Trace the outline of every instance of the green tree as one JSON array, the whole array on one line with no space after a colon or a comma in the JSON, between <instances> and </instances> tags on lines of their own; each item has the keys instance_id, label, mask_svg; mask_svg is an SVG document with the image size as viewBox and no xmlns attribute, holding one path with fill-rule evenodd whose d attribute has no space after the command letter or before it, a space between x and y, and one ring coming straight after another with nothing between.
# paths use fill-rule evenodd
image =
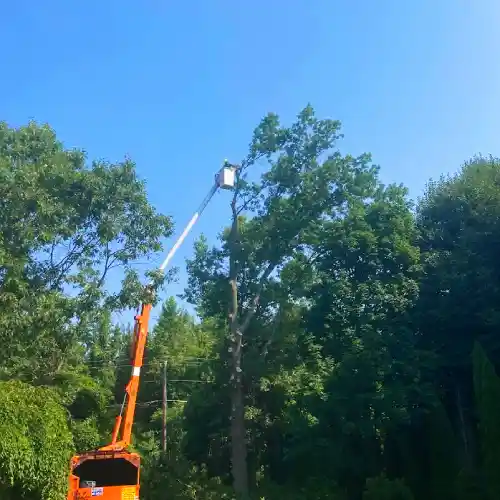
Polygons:
<instances>
[{"instance_id":1,"label":"green tree","mask_svg":"<svg viewBox=\"0 0 500 500\"><path fill-rule=\"evenodd\" d=\"M162 249L161 240L172 232L171 219L156 212L148 202L144 183L137 178L134 163L128 159L115 164L102 161L88 162L84 151L66 149L57 139L50 127L32 123L16 129L0 122L0 337L3 347L0 357L0 379L17 379L28 383L2 384L3 417L0 468L4 467L0 482L14 498L50 499L60 498L67 486L68 458L74 443L79 450L99 444L103 430L108 434L113 426L108 406L112 403L117 363L129 364L128 355L120 360L127 334L112 324L111 316L114 311L136 306L144 297L135 263L149 258ZM108 277L119 272L124 276L121 286L110 287ZM147 274L156 288L165 278L154 272Z\"/></svg>"},{"instance_id":2,"label":"green tree","mask_svg":"<svg viewBox=\"0 0 500 500\"><path fill-rule=\"evenodd\" d=\"M249 155L237 171L237 183L232 202L232 226L222 235L221 247L210 249L203 239L196 244L194 258L188 264L190 276L187 297L198 306L201 316L223 319L229 310L230 334L223 348L230 352L226 373L231 383L222 401L231 409L231 456L235 491L244 495L248 492L246 436L252 435L250 460L255 459L253 447L270 450L262 460L277 473L285 453L289 472L294 478L303 471L322 470L332 457L323 455L320 450L338 449L337 463L346 462L345 449L331 446L328 437L333 414L335 426L345 436L350 425L358 431L366 424L372 441L382 439L376 435L393 415L404 420L406 409L420 402L418 358L407 312L416 298L419 261L415 227L405 190L396 186L382 187L368 155L356 158L333 151L339 135L339 122L315 118L312 108L305 108L291 128L281 127L276 116L268 115L256 129ZM255 161L267 160L269 168L258 182L249 182ZM304 313L308 319L304 325L297 319ZM298 454L309 467L299 467ZM259 464L249 464L255 474ZM243 370L242 349L246 352ZM293 460L297 468L289 468Z\"/></svg>"},{"instance_id":3,"label":"green tree","mask_svg":"<svg viewBox=\"0 0 500 500\"><path fill-rule=\"evenodd\" d=\"M500 161L493 157L475 157L463 165L459 173L429 183L428 188L418 207L416 219L420 234L420 247L423 255L424 273L420 283L420 298L415 323L420 333L420 346L436 355L438 363L435 380L461 441L465 467L473 467L476 448L474 426L474 397L471 356L474 341L478 340L489 352L494 363L498 363L500 353L498 304L500 300L500 289L497 284L500 271L498 252L500 245Z\"/></svg>"},{"instance_id":4,"label":"green tree","mask_svg":"<svg viewBox=\"0 0 500 500\"><path fill-rule=\"evenodd\" d=\"M363 500L413 500L413 496L411 492L401 479L391 480L382 475L375 478L367 479L366 488L363 494Z\"/></svg>"},{"instance_id":5,"label":"green tree","mask_svg":"<svg viewBox=\"0 0 500 500\"><path fill-rule=\"evenodd\" d=\"M45 383L66 366L82 356L81 336L100 307L122 308L137 304L142 288L133 264L161 249L161 238L171 233L171 219L157 213L147 201L144 183L137 178L133 162L128 159L120 163L94 162L89 166L82 151L65 149L48 126L39 126L35 123L16 129L0 124L0 276L0 339L5 347L0 355L3 376L14 376L38 383ZM113 291L105 287L107 274L120 267L125 273L122 288Z\"/></svg>"},{"instance_id":6,"label":"green tree","mask_svg":"<svg viewBox=\"0 0 500 500\"><path fill-rule=\"evenodd\" d=\"M301 258L292 263L280 276L289 275L287 286L297 298L306 299L303 313L305 330L299 337L304 368L310 376L323 374L315 402L309 397L302 399L292 407L315 425L303 426L305 432L298 434L290 426L288 431L294 447L293 461L282 464L297 477L309 474L333 477L354 496L361 493L366 477L375 476L383 470L385 441L389 432L397 432L398 426L408 425L415 412L420 410L428 398L427 389L421 382L421 369L424 359L415 348L415 337L411 327L409 312L418 295L419 252L416 246L416 232L406 191L398 186L381 186L374 169L365 179L357 197L351 196L341 214L333 214L318 227L310 246L308 259ZM298 384L299 395L304 382Z\"/></svg>"},{"instance_id":7,"label":"green tree","mask_svg":"<svg viewBox=\"0 0 500 500\"><path fill-rule=\"evenodd\" d=\"M321 161L322 155L327 154L338 137L339 122L331 120L320 120L315 117L312 108L308 107L301 112L296 123L289 128L281 127L277 116L269 114L255 130L248 155L236 172L236 186L231 204L232 224L223 239L223 246L219 251L205 252L202 259L212 260L219 269L211 279L221 284L225 280L229 280L230 290L218 297L218 310L210 312L220 316L229 308L231 367L231 458L234 487L237 495L247 499L249 493L242 361L243 337L260 307L264 289L269 287L271 275L300 249L304 235L312 224L323 212L334 195L342 198L341 188L332 194L331 189L339 170L346 169L344 160L332 155L327 161ZM194 270L201 259L191 264L191 297L202 296L205 287L198 277L207 270ZM270 167L258 183L249 181L249 174L259 160L266 160ZM242 213L249 210L257 214L250 219L244 219ZM203 306L203 300L215 300L211 297L200 300L199 305Z\"/></svg>"},{"instance_id":8,"label":"green tree","mask_svg":"<svg viewBox=\"0 0 500 500\"><path fill-rule=\"evenodd\" d=\"M193 318L183 310L178 307L174 298L170 297L163 303L159 318L149 337L145 355L146 363L141 382L139 396L139 401L153 401L159 403L162 399L163 381L166 369L168 384L168 399L172 400L185 401L192 395L197 384L209 383L211 379L210 372L213 361L213 348L215 341L212 331L205 325L196 324ZM137 414L139 429L146 431L151 429L158 405L138 407ZM129 375L129 370L125 367L120 372L120 386L124 385ZM158 420L153 427L157 432L156 438L160 439L160 428Z\"/></svg>"},{"instance_id":9,"label":"green tree","mask_svg":"<svg viewBox=\"0 0 500 500\"><path fill-rule=\"evenodd\" d=\"M426 416L424 428L425 432L424 438L427 445L427 461L426 474L422 476L421 480L426 480L425 482L427 489L425 497L434 500L454 500L457 495L457 491L456 487L461 467L461 462L460 458L457 438L445 409L442 404L437 404L435 408Z\"/></svg>"},{"instance_id":10,"label":"green tree","mask_svg":"<svg viewBox=\"0 0 500 500\"><path fill-rule=\"evenodd\" d=\"M498 498L500 494L500 479L498 473L498 468L500 461L500 431L499 427L500 415L500 380L493 365L480 345L476 341L473 352L474 374L474 382L477 405L477 412L479 420L479 428L481 459L481 467L490 499Z\"/></svg>"},{"instance_id":11,"label":"green tree","mask_svg":"<svg viewBox=\"0 0 500 500\"><path fill-rule=\"evenodd\" d=\"M474 157L457 175L431 182L414 215L405 187L382 184L368 154L355 158L338 152L339 122L318 119L308 106L290 127L281 125L276 115L267 115L255 130L248 153L237 170L229 224L214 247L201 237L189 262L186 298L197 307L197 320L180 308L172 297L165 301L148 342L134 429L134 446L143 456L142 491L152 500L168 497L180 499L283 498L310 500L497 498L500 494L496 471L499 462L498 407L500 384L495 370L500 362L498 264L500 205L500 160ZM0 383L0 495L1 499L56 500L65 494L70 453L94 447L108 439L130 370L129 347L130 329L113 324L113 312L136 305L143 298L134 264L160 249L160 239L171 232L171 221L152 210L132 162L88 164L84 153L63 148L50 128L32 124L16 129L0 124L0 379L15 379ZM166 367L168 381L167 449L162 452L162 382ZM107 278L119 268L125 273L121 286L109 288ZM150 273L156 287L163 280L157 273Z\"/></svg>"},{"instance_id":12,"label":"green tree","mask_svg":"<svg viewBox=\"0 0 500 500\"><path fill-rule=\"evenodd\" d=\"M0 495L4 500L23 498L34 500L60 500L66 491L67 485L67 470L70 457L74 449L72 436L67 424L66 413L54 391L44 388L36 388L17 381L0 382Z\"/></svg>"}]
</instances>

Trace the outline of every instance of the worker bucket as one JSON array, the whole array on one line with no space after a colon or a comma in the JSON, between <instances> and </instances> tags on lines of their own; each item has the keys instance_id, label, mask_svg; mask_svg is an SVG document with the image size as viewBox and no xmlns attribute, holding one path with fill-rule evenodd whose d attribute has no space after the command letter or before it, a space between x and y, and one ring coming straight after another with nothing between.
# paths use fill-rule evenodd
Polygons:
<instances>
[{"instance_id":1,"label":"worker bucket","mask_svg":"<svg viewBox=\"0 0 500 500\"><path fill-rule=\"evenodd\" d=\"M222 189L229 190L234 188L235 182L235 169L232 167L224 167L218 172L217 179L218 186Z\"/></svg>"}]
</instances>

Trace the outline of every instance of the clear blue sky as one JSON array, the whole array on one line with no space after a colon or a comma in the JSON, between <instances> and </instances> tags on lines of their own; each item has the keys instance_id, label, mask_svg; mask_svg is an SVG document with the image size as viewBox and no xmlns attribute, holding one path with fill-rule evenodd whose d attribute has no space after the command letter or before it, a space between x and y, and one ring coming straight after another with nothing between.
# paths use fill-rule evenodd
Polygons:
<instances>
[{"instance_id":1,"label":"clear blue sky","mask_svg":"<svg viewBox=\"0 0 500 500\"><path fill-rule=\"evenodd\" d=\"M163 1L159 0L22 1L4 3L0 20L2 39L2 76L0 80L0 118L18 126L31 118L50 123L67 146L85 147L90 156L118 160L128 153L137 163L139 174L147 180L150 199L158 209L173 216L179 232L210 186L213 174L225 157L236 161L243 157L254 126L267 111L275 111L288 121L309 101L320 115L342 120L346 137L341 149L357 154L368 150L381 167L384 181L405 182L414 197L419 195L429 177L456 170L465 159L478 152L500 154L500 75L498 26L500 22L499 0L238 0ZM191 251L194 237L204 231L212 240L228 219L227 199L221 194L212 204L172 264L181 266ZM186 276L181 273L181 283L171 288L170 293L180 293Z\"/></svg>"}]
</instances>

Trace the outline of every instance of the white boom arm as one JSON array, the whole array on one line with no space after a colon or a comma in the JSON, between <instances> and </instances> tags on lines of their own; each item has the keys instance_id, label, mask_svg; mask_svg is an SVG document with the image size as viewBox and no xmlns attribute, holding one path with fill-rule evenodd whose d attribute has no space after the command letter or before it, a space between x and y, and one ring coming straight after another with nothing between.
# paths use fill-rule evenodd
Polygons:
<instances>
[{"instance_id":1,"label":"white boom arm","mask_svg":"<svg viewBox=\"0 0 500 500\"><path fill-rule=\"evenodd\" d=\"M216 175L214 184L205 198L186 226L184 230L178 238L159 268L160 271L164 271L180 246L193 227L212 198L219 188L224 189L231 189L234 187L235 179L235 166L229 165L226 160L224 165L217 175Z\"/></svg>"}]
</instances>

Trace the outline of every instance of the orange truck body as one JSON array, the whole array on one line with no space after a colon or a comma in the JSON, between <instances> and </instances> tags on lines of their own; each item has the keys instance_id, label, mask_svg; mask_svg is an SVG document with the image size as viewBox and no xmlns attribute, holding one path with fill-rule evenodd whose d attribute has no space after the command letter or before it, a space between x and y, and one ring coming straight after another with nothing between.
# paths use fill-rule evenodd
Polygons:
<instances>
[{"instance_id":1,"label":"orange truck body","mask_svg":"<svg viewBox=\"0 0 500 500\"><path fill-rule=\"evenodd\" d=\"M125 451L117 452L104 452L98 450L74 456L71 461L71 470L69 478L69 487L67 500L139 500L139 490L140 458L138 454ZM92 484L85 483L88 478L92 478Z\"/></svg>"}]
</instances>

